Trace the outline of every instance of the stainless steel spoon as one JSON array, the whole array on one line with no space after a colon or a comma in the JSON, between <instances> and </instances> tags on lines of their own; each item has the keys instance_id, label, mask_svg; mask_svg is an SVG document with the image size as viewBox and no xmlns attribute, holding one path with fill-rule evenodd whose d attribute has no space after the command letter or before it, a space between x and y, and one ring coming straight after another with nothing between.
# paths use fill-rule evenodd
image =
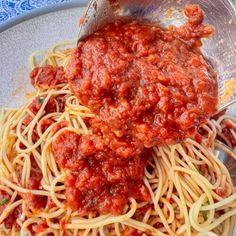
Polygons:
<instances>
[{"instance_id":1,"label":"stainless steel spoon","mask_svg":"<svg viewBox=\"0 0 236 236\"><path fill-rule=\"evenodd\" d=\"M223 95L225 91L225 87L228 81L236 80L236 11L230 0L157 0L91 0L85 12L84 18L79 33L79 40L83 39L99 29L105 24L114 21L115 18L126 17L134 19L149 21L162 26L174 25L179 26L186 20L183 14L184 5L188 3L195 3L201 6L205 13L205 21L209 24L214 25L216 32L213 38L205 41L202 48L202 52L205 57L218 73L219 94ZM219 154L219 158L226 166L229 170L232 177L236 177L236 160L230 157L228 153L218 148ZM234 93L225 100L221 100L218 111L219 112L227 108L231 105L236 103L236 93ZM236 116L236 105L235 108L235 112L234 116Z\"/></svg>"},{"instance_id":2,"label":"stainless steel spoon","mask_svg":"<svg viewBox=\"0 0 236 236\"><path fill-rule=\"evenodd\" d=\"M195 3L201 6L205 13L205 19L206 23L213 25L216 31L214 36L208 40L204 41L202 49L203 54L216 71L218 75L219 91L220 96L224 94L228 81L236 80L236 10L230 0L157 0L91 0L85 12L84 19L79 31L79 40L84 38L91 34L100 28L105 24L111 22L116 18L124 17L129 18L148 21L163 26L173 25L178 26L182 24L186 21L183 11L184 5L188 3ZM219 110L224 110L230 103L234 103L236 100L236 91L225 99L220 101Z\"/></svg>"}]
</instances>

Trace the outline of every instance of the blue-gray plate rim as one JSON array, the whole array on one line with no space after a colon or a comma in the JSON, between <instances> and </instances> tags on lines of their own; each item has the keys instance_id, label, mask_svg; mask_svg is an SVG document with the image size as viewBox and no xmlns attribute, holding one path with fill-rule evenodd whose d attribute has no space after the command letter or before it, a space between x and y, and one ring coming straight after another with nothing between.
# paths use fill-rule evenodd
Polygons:
<instances>
[{"instance_id":1,"label":"blue-gray plate rim","mask_svg":"<svg viewBox=\"0 0 236 236\"><path fill-rule=\"evenodd\" d=\"M72 0L69 2L63 2L59 4L56 4L39 8L34 9L30 11L26 12L22 14L11 18L7 20L7 21L0 24L0 33L22 22L41 15L46 14L53 12L67 9L72 8L79 7L83 7L87 5L88 0Z\"/></svg>"}]
</instances>

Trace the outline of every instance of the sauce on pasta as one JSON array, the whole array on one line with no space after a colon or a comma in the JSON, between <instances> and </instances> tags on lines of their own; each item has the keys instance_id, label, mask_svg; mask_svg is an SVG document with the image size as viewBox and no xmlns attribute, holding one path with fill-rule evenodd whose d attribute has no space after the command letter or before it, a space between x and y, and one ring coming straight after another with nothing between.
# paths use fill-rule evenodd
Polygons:
<instances>
[{"instance_id":1,"label":"sauce on pasta","mask_svg":"<svg viewBox=\"0 0 236 236\"><path fill-rule=\"evenodd\" d=\"M175 143L194 135L199 126L203 124L209 116L216 112L217 106L217 86L216 75L200 53L200 39L213 33L213 28L202 24L203 18L203 11L197 6L187 6L184 11L189 21L179 28L173 28L166 30L150 25L144 25L137 22L126 22L118 21L108 25L79 43L66 70L66 76L73 91L82 104L88 107L97 117L87 120L88 125L94 133L83 137L74 133L64 132L55 140L53 147L55 158L61 167L69 170L66 180L66 195L69 206L73 209L79 209L82 215L92 211L104 214L111 212L119 215L130 197L134 197L138 201L147 201L150 197L143 182L144 168L147 162L146 155L147 149L157 144Z\"/></svg>"},{"instance_id":2,"label":"sauce on pasta","mask_svg":"<svg viewBox=\"0 0 236 236\"><path fill-rule=\"evenodd\" d=\"M175 143L193 135L199 126L211 115L217 110L217 86L216 75L200 53L200 39L211 35L214 30L211 26L203 25L203 11L197 6L190 5L185 7L185 13L188 18L188 22L178 28L164 29L151 25L144 25L137 22L125 22L117 21L108 25L79 43L67 68L66 72L71 88L82 104L89 107L99 118L103 124L109 127L109 131L115 134L114 138L125 140L133 145L133 151L141 146L149 148L157 144L168 143ZM127 147L127 156L132 155ZM105 136L110 135L104 132Z\"/></svg>"},{"instance_id":3,"label":"sauce on pasta","mask_svg":"<svg viewBox=\"0 0 236 236\"><path fill-rule=\"evenodd\" d=\"M156 26L131 22L118 21L108 25L81 42L76 49L61 50L60 45L53 46L50 52L45 55L38 65L35 52L31 58L33 71L30 76L31 81L37 92L26 105L18 109L0 109L0 151L1 155L0 170L0 232L24 235L30 233L34 235L118 235L127 236L156 235L165 236L169 235L222 234L229 235L233 228L236 211L234 202L236 198L235 189L225 166L219 161L215 147L221 141L231 147L236 146L236 119L221 113L218 118L209 118L217 109L217 90L216 75L200 53L201 38L210 36L215 29L202 23L204 14L197 5L187 5L184 10L188 20L183 26L164 29Z\"/></svg>"}]
</instances>

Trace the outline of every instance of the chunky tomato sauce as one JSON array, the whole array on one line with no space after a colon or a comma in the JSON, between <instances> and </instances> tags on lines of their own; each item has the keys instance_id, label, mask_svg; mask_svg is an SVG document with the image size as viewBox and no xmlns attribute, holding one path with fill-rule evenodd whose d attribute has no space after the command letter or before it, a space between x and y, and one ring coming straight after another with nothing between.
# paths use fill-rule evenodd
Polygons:
<instances>
[{"instance_id":1,"label":"chunky tomato sauce","mask_svg":"<svg viewBox=\"0 0 236 236\"><path fill-rule=\"evenodd\" d=\"M46 206L47 202L47 197L45 196L39 196L29 193L23 193L19 192L19 194L24 201L25 203L25 210L30 213L34 212L33 213L38 211ZM32 155L31 158L31 168L30 177L28 183L26 187L28 189L32 189L39 190L40 185L42 178L42 173Z\"/></svg>"},{"instance_id":2,"label":"chunky tomato sauce","mask_svg":"<svg viewBox=\"0 0 236 236\"><path fill-rule=\"evenodd\" d=\"M67 202L70 208L79 211L82 216L91 212L120 214L129 197L133 197L138 201L148 201L150 197L148 191L143 182L144 172L150 153L149 149L155 145L166 143L175 143L195 135L198 128L206 119L216 111L217 105L217 86L216 75L200 53L201 38L211 35L214 31L212 27L202 24L204 16L202 11L197 5L187 5L185 11L188 21L179 28L171 27L167 30L153 25L146 25L135 22L126 22L118 21L108 25L79 43L66 70L65 74L72 90L82 104L90 108L96 117L85 121L94 134L81 136L72 132L66 131L60 134L54 142L53 147L55 158L60 167L67 170L67 176L65 181Z\"/></svg>"},{"instance_id":3,"label":"chunky tomato sauce","mask_svg":"<svg viewBox=\"0 0 236 236\"><path fill-rule=\"evenodd\" d=\"M22 212L22 208L20 206L16 208L8 215L8 216L4 221L4 226L8 229L12 229L13 225L15 225L19 231L19 227L17 223L16 224L16 220ZM11 198L10 194L2 190L0 190L0 214L2 214L6 208L7 206L7 202L8 204Z\"/></svg>"},{"instance_id":4,"label":"chunky tomato sauce","mask_svg":"<svg viewBox=\"0 0 236 236\"><path fill-rule=\"evenodd\" d=\"M66 72L71 88L83 105L88 106L113 133L119 138L129 137L130 141L136 144L134 149L143 145L148 148L161 143L174 143L193 135L196 130L206 119L210 115L216 111L217 101L217 85L216 76L199 51L200 38L208 36L213 32L213 27L202 25L203 17L203 11L197 6L190 5L185 8L185 13L188 18L188 22L179 28L163 29L156 26L144 25L137 22L125 22L117 21L106 26L83 41L79 42L78 47L75 51Z\"/></svg>"},{"instance_id":5,"label":"chunky tomato sauce","mask_svg":"<svg viewBox=\"0 0 236 236\"><path fill-rule=\"evenodd\" d=\"M44 67L37 67L34 69L32 71L30 75L31 82L34 87L42 89L46 89L53 88L57 85L60 84L67 83L67 81L64 75L64 72L63 67L54 67L50 65L48 65Z\"/></svg>"},{"instance_id":6,"label":"chunky tomato sauce","mask_svg":"<svg viewBox=\"0 0 236 236\"><path fill-rule=\"evenodd\" d=\"M53 144L53 148L56 160L60 167L71 171L67 175L65 183L66 189L66 196L68 204L72 209L79 211L81 215L86 215L88 211L104 213L111 212L114 214L120 214L124 205L128 202L129 197L133 197L138 201L146 201L150 200L149 194L143 182L144 171L149 153L148 149L140 155L128 158L124 160L122 159L114 152L107 147L100 136L96 134L84 136L81 136L72 132L64 131Z\"/></svg>"}]
</instances>

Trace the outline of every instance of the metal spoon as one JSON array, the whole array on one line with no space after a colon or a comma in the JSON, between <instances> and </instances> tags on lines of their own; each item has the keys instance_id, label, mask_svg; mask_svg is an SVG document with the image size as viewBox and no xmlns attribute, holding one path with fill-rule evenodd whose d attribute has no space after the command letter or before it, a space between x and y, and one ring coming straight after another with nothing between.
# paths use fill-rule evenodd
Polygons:
<instances>
[{"instance_id":1,"label":"metal spoon","mask_svg":"<svg viewBox=\"0 0 236 236\"><path fill-rule=\"evenodd\" d=\"M182 24L186 21L183 11L184 5L188 3L195 3L201 6L205 13L205 22L214 26L216 32L214 36L208 40L204 41L202 49L203 54L216 71L219 76L218 80L219 86L219 92L221 96L225 90L226 82L236 80L236 49L235 45L236 41L236 10L230 0L177 0L107 0L91 0L85 12L84 19L79 31L79 40L83 39L96 31L107 23L114 21L115 18L121 18L123 17L135 19L141 21L145 20L165 27L169 25L173 25L178 26ZM223 110L228 107L228 103L234 103L236 99L236 93L235 95L220 101L219 111Z\"/></svg>"},{"instance_id":2,"label":"metal spoon","mask_svg":"<svg viewBox=\"0 0 236 236\"><path fill-rule=\"evenodd\" d=\"M220 96L224 93L226 81L232 80L236 80L236 48L234 45L236 41L236 11L230 0L222 0L218 1L212 0L177 0L123 0L91 0L85 12L84 18L79 33L79 40L83 39L96 31L106 24L112 22L116 18L126 17L134 19L149 21L162 26L174 25L178 26L185 22L185 18L183 14L184 5L188 3L195 3L201 6L205 13L205 19L207 23L215 26L216 32L213 38L205 41L202 48L202 52L205 57L217 72L219 76L218 80ZM229 170L231 175L236 177L236 161L227 154L224 150L219 149L219 158L226 166ZM226 101L224 100L220 101L219 109L217 113L227 108L231 105L236 103L236 96L232 96ZM236 116L236 108L235 110L234 116Z\"/></svg>"}]
</instances>

